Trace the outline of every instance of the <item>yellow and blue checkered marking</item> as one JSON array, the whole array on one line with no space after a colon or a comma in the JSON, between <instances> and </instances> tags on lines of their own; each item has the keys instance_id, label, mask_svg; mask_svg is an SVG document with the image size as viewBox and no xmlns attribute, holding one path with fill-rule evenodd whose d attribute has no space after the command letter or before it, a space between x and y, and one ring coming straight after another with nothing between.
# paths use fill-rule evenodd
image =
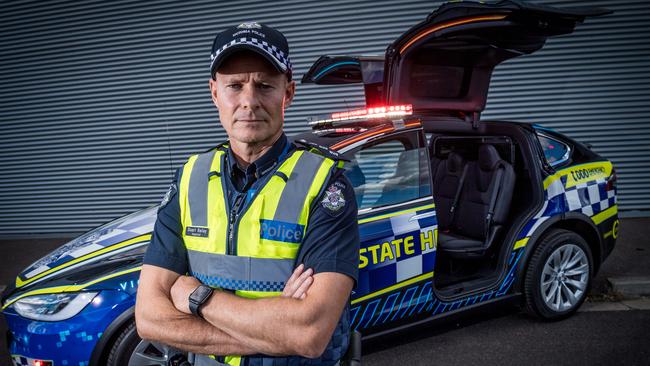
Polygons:
<instances>
[{"instance_id":1,"label":"yellow and blue checkered marking","mask_svg":"<svg viewBox=\"0 0 650 366\"><path fill-rule=\"evenodd\" d=\"M388 296L378 296L370 301L352 301L351 314L352 319L351 323L354 330L362 330L420 314L437 315L497 298L506 295L511 289L515 279L515 271L524 251L520 249L512 252L508 262L508 273L496 289L479 294L465 297L449 302L438 299L433 292L432 285L432 273L419 276L400 284L392 286L392 290L387 291Z\"/></svg>"},{"instance_id":2,"label":"yellow and blue checkered marking","mask_svg":"<svg viewBox=\"0 0 650 366\"><path fill-rule=\"evenodd\" d=\"M252 291L275 292L280 292L284 290L285 282L266 281L246 280L232 279L215 276L210 276L194 272L191 274L204 284L213 287L236 291Z\"/></svg>"},{"instance_id":3,"label":"yellow and blue checkered marking","mask_svg":"<svg viewBox=\"0 0 650 366\"><path fill-rule=\"evenodd\" d=\"M437 227L437 222L433 205L424 208L382 217L376 220L369 220L361 223L359 227L362 242L360 246L360 268L359 277L353 298L354 299L385 288L426 272L431 272L435 263L435 231Z\"/></svg>"},{"instance_id":4,"label":"yellow and blue checkered marking","mask_svg":"<svg viewBox=\"0 0 650 366\"><path fill-rule=\"evenodd\" d=\"M600 162L578 165L564 169L547 178L544 183L545 200L543 206L537 213L524 227L518 236L518 240L530 237L541 224L553 216L568 212L578 212L593 219L599 214L616 206L617 202L616 189L607 190L607 179L612 170L611 163L607 162ZM591 179L583 177L575 173L582 171L596 171L597 175L591 177ZM617 211L612 211L613 215Z\"/></svg>"},{"instance_id":5,"label":"yellow and blue checkered marking","mask_svg":"<svg viewBox=\"0 0 650 366\"><path fill-rule=\"evenodd\" d=\"M360 248L360 269L358 282L352 297L351 319L355 329L361 329L397 320L409 315L424 311L424 302L433 297L430 281L435 262L437 223L434 204L421 207L361 220L359 228L362 242ZM381 296L400 286L406 286L403 293L399 291L386 296Z\"/></svg>"}]
</instances>

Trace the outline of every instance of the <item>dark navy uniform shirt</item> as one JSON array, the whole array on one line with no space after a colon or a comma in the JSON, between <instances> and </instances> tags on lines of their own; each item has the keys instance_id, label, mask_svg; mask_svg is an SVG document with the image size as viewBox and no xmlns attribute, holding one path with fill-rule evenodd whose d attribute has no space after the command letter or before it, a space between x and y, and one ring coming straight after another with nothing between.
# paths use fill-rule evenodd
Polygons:
<instances>
[{"instance_id":1,"label":"dark navy uniform shirt","mask_svg":"<svg viewBox=\"0 0 650 366\"><path fill-rule=\"evenodd\" d=\"M359 234L357 220L357 206L352 185L343 174L337 174L331 178L321 196L316 198L313 202L306 231L297 256L296 266L302 263L308 268L312 268L314 273L331 272L344 273L357 281L358 271ZM188 272L187 252L182 239L182 228L180 220L180 207L177 193L182 167L176 171L173 182L159 209L151 241L144 258L144 263L168 269L183 275ZM276 170L285 156L296 148L283 134L265 154L244 169L239 167L234 156L228 148L227 162L223 172L231 179L226 179L227 184L224 188L230 208L234 207L234 202L238 199L250 199L252 195ZM339 195L339 201L331 201L326 198L327 192ZM239 204L240 211L247 205ZM342 195L344 204L340 199Z\"/></svg>"}]
</instances>

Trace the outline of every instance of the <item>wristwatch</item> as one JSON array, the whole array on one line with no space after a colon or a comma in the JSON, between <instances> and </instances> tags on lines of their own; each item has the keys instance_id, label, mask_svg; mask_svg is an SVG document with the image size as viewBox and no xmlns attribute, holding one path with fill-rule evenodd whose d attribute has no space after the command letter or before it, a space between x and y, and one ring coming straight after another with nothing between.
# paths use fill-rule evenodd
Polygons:
<instances>
[{"instance_id":1,"label":"wristwatch","mask_svg":"<svg viewBox=\"0 0 650 366\"><path fill-rule=\"evenodd\" d=\"M189 299L189 308L192 314L202 317L200 311L200 307L209 299L213 292L213 290L211 287L204 285L200 285L190 294Z\"/></svg>"}]
</instances>

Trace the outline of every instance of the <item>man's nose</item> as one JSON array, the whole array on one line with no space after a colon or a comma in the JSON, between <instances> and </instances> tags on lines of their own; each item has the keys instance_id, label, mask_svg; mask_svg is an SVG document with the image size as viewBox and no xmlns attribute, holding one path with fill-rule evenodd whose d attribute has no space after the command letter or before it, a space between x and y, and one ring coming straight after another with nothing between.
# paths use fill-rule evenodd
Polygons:
<instances>
[{"instance_id":1,"label":"man's nose","mask_svg":"<svg viewBox=\"0 0 650 366\"><path fill-rule=\"evenodd\" d=\"M256 90L255 85L249 84L244 89L242 94L241 92L241 98L240 102L242 108L254 110L260 107L258 91Z\"/></svg>"}]
</instances>

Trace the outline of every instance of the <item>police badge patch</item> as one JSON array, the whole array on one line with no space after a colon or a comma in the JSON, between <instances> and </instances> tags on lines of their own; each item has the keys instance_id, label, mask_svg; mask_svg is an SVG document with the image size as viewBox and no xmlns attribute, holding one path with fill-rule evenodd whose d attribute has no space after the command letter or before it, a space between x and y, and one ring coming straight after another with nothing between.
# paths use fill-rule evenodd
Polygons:
<instances>
[{"instance_id":1,"label":"police badge patch","mask_svg":"<svg viewBox=\"0 0 650 366\"><path fill-rule=\"evenodd\" d=\"M325 192L325 196L321 202L322 206L332 212L337 212L345 206L346 202L344 198L342 190L335 184L331 184Z\"/></svg>"},{"instance_id":2,"label":"police badge patch","mask_svg":"<svg viewBox=\"0 0 650 366\"><path fill-rule=\"evenodd\" d=\"M255 22L244 22L246 23L241 23L241 24L237 26L237 28L244 29L251 29L255 28L257 29L261 29L261 25L259 23Z\"/></svg>"},{"instance_id":3,"label":"police badge patch","mask_svg":"<svg viewBox=\"0 0 650 366\"><path fill-rule=\"evenodd\" d=\"M176 184L175 182L170 185L170 186L168 190L164 196L161 202L158 210L159 210L166 206L170 201L173 194L175 194L177 190Z\"/></svg>"}]
</instances>

